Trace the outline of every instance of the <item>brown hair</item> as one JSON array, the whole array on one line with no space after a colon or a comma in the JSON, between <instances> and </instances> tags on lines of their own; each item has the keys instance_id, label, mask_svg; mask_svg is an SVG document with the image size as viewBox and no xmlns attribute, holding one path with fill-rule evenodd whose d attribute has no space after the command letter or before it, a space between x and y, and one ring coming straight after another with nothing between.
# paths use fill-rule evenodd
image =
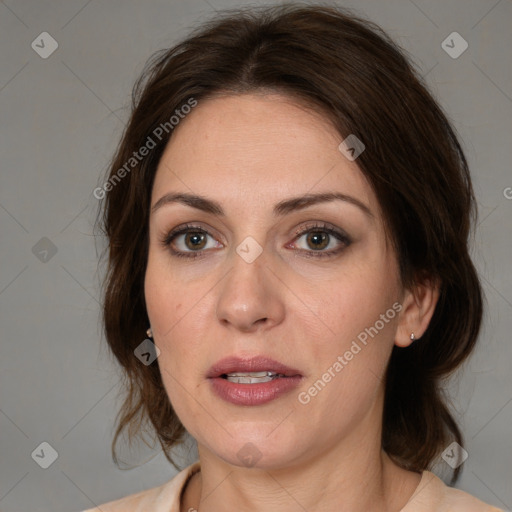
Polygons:
<instances>
[{"instance_id":1,"label":"brown hair","mask_svg":"<svg viewBox=\"0 0 512 512\"><path fill-rule=\"evenodd\" d=\"M443 395L442 382L469 356L476 342L482 318L482 288L468 252L471 223L476 220L476 205L466 160L453 128L404 53L378 26L334 5L288 4L270 7L228 10L208 21L177 46L157 52L148 62L133 91L131 117L109 168L108 181L101 190L105 197L100 225L109 242L108 272L105 281L103 319L107 343L124 370L128 392L119 416L111 451L116 462L116 441L126 428L131 439L148 420L169 460L177 467L169 453L171 448L181 442L186 431L174 412L165 390L157 362L145 367L134 355L134 350L141 342L149 325L144 296L144 281L148 251L148 225L152 185L159 160L172 132L168 119L192 98L199 103L216 94L240 94L261 91L280 92L324 113L344 138L353 133L367 146L356 162L375 192L382 209L386 228L397 254L402 284L410 288L421 279L437 279L441 284L439 299L432 319L421 340L406 348L394 347L387 371L381 447L402 467L416 471L428 470L437 456L453 439L463 446L462 436ZM134 152L146 144L151 137L156 146L141 160L131 161ZM154 135L160 126L168 127L159 141ZM452 484L458 477L460 467L455 470Z\"/></svg>"}]
</instances>

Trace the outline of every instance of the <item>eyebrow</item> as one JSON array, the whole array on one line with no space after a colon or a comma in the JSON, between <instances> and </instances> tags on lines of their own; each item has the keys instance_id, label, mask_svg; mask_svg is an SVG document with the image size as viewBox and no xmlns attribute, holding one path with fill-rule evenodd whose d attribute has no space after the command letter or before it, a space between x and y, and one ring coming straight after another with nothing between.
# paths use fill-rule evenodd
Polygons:
<instances>
[{"instance_id":1,"label":"eyebrow","mask_svg":"<svg viewBox=\"0 0 512 512\"><path fill-rule=\"evenodd\" d=\"M308 194L301 196L291 198L281 201L274 206L273 211L274 216L283 216L294 211L298 211L320 203L336 201L337 200L346 202L355 206L361 210L369 217L373 219L374 215L367 205L352 196L335 192L337 193L322 193ZM225 217L225 213L222 207L218 202L203 196L185 193L168 193L161 197L153 206L151 210L153 213L165 205L176 203L180 203L219 217Z\"/></svg>"}]
</instances>

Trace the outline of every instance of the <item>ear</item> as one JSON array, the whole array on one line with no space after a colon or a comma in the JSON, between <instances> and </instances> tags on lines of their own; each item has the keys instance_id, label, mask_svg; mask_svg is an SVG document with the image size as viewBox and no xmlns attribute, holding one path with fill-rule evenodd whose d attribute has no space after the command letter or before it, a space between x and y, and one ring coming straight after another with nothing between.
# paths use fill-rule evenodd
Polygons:
<instances>
[{"instance_id":1,"label":"ear","mask_svg":"<svg viewBox=\"0 0 512 512\"><path fill-rule=\"evenodd\" d=\"M406 290L402 302L402 308L395 338L395 345L402 347L406 347L413 343L410 337L413 332L416 340L420 339L426 330L434 313L435 309L440 293L440 281L426 278L416 284L412 290Z\"/></svg>"}]
</instances>

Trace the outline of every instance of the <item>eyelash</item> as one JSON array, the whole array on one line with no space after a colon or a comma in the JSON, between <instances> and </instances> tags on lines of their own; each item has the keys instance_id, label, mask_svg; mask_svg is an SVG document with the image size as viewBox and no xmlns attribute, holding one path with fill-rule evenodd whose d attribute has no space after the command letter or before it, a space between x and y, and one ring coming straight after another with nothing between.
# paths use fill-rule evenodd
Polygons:
<instances>
[{"instance_id":1,"label":"eyelash","mask_svg":"<svg viewBox=\"0 0 512 512\"><path fill-rule=\"evenodd\" d=\"M325 223L318 223L300 229L295 232L295 241L302 236L314 232L324 232L342 242L344 246L335 250L327 251L315 251L299 250L307 256L305 257L320 258L326 258L335 256L352 243L351 239L342 231L336 229ZM164 236L160 241L163 247L168 248L174 256L182 258L194 259L198 257L203 257L204 250L183 252L172 249L171 244L176 237L180 235L192 232L196 234L204 234L212 236L208 231L201 227L187 224L176 228Z\"/></svg>"}]
</instances>

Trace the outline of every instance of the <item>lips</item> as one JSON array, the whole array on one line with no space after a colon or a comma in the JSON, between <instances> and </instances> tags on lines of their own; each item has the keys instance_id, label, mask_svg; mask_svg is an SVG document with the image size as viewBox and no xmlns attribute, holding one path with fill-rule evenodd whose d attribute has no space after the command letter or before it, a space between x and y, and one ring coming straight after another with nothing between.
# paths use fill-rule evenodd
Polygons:
<instances>
[{"instance_id":1,"label":"lips","mask_svg":"<svg viewBox=\"0 0 512 512\"><path fill-rule=\"evenodd\" d=\"M212 366L208 374L208 381L214 394L226 402L238 406L258 406L266 404L289 394L300 385L303 378L299 371L265 356L257 356L252 358L230 357L221 360ZM273 376L262 377L260 373L266 373Z\"/></svg>"},{"instance_id":2,"label":"lips","mask_svg":"<svg viewBox=\"0 0 512 512\"><path fill-rule=\"evenodd\" d=\"M282 375L286 377L301 376L300 372L281 363L265 356L258 356L250 358L244 358L234 356L223 359L214 364L210 369L207 375L208 378L217 378L229 373L260 372L266 371Z\"/></svg>"}]
</instances>

